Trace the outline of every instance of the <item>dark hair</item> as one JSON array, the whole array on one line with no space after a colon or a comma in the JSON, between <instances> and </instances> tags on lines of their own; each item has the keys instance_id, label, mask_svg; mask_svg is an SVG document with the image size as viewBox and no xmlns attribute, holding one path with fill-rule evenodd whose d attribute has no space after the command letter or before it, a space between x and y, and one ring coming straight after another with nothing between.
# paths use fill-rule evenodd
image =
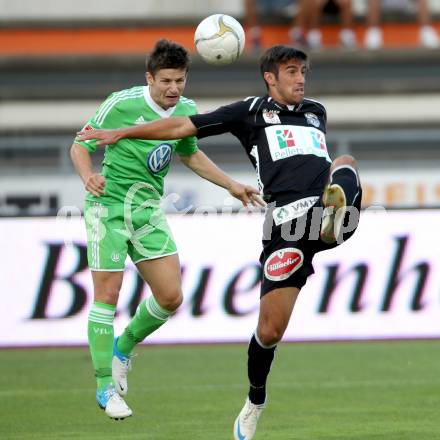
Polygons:
<instances>
[{"instance_id":1,"label":"dark hair","mask_svg":"<svg viewBox=\"0 0 440 440\"><path fill-rule=\"evenodd\" d=\"M153 77L160 69L184 69L188 70L190 59L187 50L180 45L169 40L161 39L156 44L151 53L147 56L146 65L147 70Z\"/></svg>"},{"instance_id":2,"label":"dark hair","mask_svg":"<svg viewBox=\"0 0 440 440\"><path fill-rule=\"evenodd\" d=\"M273 72L278 79L279 65L285 63L290 60L294 59L302 61L307 65L308 59L306 53L293 47L284 45L275 45L268 49L264 52L260 59L260 70L263 77L265 72ZM267 88L269 87L265 79L264 80Z\"/></svg>"}]
</instances>

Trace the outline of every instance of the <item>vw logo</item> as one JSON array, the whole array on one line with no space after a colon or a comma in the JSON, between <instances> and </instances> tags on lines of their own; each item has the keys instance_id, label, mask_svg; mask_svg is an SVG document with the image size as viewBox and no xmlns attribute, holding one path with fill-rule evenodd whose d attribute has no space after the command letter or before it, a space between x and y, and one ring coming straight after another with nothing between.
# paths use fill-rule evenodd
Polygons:
<instances>
[{"instance_id":1,"label":"vw logo","mask_svg":"<svg viewBox=\"0 0 440 440\"><path fill-rule=\"evenodd\" d=\"M149 170L153 173L157 173L166 167L170 163L172 152L172 145L165 143L159 145L150 152L147 159L147 163Z\"/></svg>"}]
</instances>

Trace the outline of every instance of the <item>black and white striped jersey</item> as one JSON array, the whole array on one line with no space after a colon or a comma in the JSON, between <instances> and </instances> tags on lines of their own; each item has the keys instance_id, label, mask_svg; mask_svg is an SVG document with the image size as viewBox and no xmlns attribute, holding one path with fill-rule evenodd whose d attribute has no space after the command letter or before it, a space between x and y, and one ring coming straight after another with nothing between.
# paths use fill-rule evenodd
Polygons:
<instances>
[{"instance_id":1,"label":"black and white striped jersey","mask_svg":"<svg viewBox=\"0 0 440 440\"><path fill-rule=\"evenodd\" d=\"M257 172L258 182L266 200L275 201L293 201L312 195L320 195L327 181L331 160L328 154L325 137L326 127L326 111L322 103L306 98L301 104L293 106L285 106L278 103L268 96L263 97L253 97L221 107L208 113L189 116L198 130L198 138L229 132L238 138Z\"/></svg>"}]
</instances>

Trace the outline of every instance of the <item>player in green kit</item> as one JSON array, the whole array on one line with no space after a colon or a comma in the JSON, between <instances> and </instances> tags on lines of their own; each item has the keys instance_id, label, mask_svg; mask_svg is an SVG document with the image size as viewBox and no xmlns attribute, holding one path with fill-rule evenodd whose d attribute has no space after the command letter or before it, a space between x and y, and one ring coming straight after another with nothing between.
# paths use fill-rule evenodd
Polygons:
<instances>
[{"instance_id":1,"label":"player in green kit","mask_svg":"<svg viewBox=\"0 0 440 440\"><path fill-rule=\"evenodd\" d=\"M226 189L244 204L262 204L256 189L241 184L228 177L198 148L195 136L184 139L161 141L124 139L114 145L107 146L101 174L93 170L90 153L96 150L96 141L75 141L71 149L71 159L88 192L85 205L85 212L88 246L88 261L92 274L94 289L94 302L89 313L88 324L88 339L97 382L96 401L110 418L123 419L133 414L121 396L127 395L127 374L130 368L133 348L167 321L182 302L181 271L175 243L160 204L165 177L169 169L172 154L177 153L183 163L200 176ZM182 96L187 77L189 59L185 48L167 40L159 40L147 61L146 85L111 94L83 129L127 127L158 119L179 116L191 116L197 112L194 102ZM142 277L150 286L152 295L140 303L135 315L119 338L114 339L113 322L127 254L132 260Z\"/></svg>"}]
</instances>

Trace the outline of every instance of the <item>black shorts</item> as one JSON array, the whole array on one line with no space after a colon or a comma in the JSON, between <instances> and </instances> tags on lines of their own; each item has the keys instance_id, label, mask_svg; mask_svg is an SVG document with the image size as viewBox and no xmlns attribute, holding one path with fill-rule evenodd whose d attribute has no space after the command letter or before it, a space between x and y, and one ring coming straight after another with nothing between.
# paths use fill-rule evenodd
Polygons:
<instances>
[{"instance_id":1,"label":"black shorts","mask_svg":"<svg viewBox=\"0 0 440 440\"><path fill-rule=\"evenodd\" d=\"M283 210L282 206L275 206L267 210L264 228L263 245L263 250L260 257L260 263L262 268L261 297L274 289L288 287L294 287L301 289L310 275L314 273L312 262L314 255L321 251L334 248L352 236L357 227L362 195L361 189L356 197L352 207L347 207L347 212L344 221L348 231L344 233L339 241L331 244L324 243L319 237L320 227L323 209L322 196L308 197L283 206L293 205L299 212L307 210L301 216L281 223L283 212L292 212L292 208ZM279 218L276 224L274 217Z\"/></svg>"}]
</instances>

